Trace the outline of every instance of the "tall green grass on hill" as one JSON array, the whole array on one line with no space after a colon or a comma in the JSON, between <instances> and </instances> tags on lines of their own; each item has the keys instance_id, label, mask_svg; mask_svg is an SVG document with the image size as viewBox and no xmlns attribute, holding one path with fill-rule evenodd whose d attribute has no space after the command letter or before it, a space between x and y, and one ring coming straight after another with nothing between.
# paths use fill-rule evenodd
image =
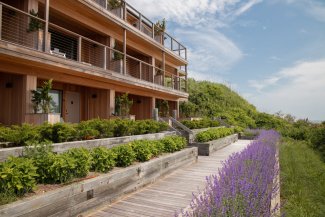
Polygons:
<instances>
[{"instance_id":1,"label":"tall green grass on hill","mask_svg":"<svg viewBox=\"0 0 325 217\"><path fill-rule=\"evenodd\" d=\"M309 147L305 141L284 140L280 147L280 166L281 188L281 202L283 206L281 212L290 217L321 217L325 216L325 164L321 159L321 158L313 149Z\"/></svg>"}]
</instances>

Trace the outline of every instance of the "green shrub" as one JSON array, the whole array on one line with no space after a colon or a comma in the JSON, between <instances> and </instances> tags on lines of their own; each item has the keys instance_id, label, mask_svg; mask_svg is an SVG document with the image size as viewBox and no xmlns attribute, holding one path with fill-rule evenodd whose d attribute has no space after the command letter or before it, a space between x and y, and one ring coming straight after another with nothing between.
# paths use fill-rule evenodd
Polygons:
<instances>
[{"instance_id":1,"label":"green shrub","mask_svg":"<svg viewBox=\"0 0 325 217\"><path fill-rule=\"evenodd\" d=\"M116 163L115 161L117 156L115 152L110 149L108 149L104 147L96 147L98 148L94 148L91 152L92 158L92 165L91 169L94 171L101 172L107 172L112 169L115 165Z\"/></svg>"},{"instance_id":2,"label":"green shrub","mask_svg":"<svg viewBox=\"0 0 325 217\"><path fill-rule=\"evenodd\" d=\"M159 140L155 141L150 141L150 145L152 146L151 149L152 154L153 152L153 156L157 156L163 153L164 153L165 149L165 147L164 143L163 143Z\"/></svg>"},{"instance_id":3,"label":"green shrub","mask_svg":"<svg viewBox=\"0 0 325 217\"><path fill-rule=\"evenodd\" d=\"M83 177L87 176L92 165L92 156L90 153L90 151L84 148L76 148L68 150L67 155L72 158L76 161L76 167L74 171L74 177Z\"/></svg>"},{"instance_id":4,"label":"green shrub","mask_svg":"<svg viewBox=\"0 0 325 217\"><path fill-rule=\"evenodd\" d=\"M52 137L51 141L54 143L59 143L64 142L73 141L77 139L77 132L76 128L74 124L64 123L57 123L53 125L52 126Z\"/></svg>"},{"instance_id":5,"label":"green shrub","mask_svg":"<svg viewBox=\"0 0 325 217\"><path fill-rule=\"evenodd\" d=\"M10 157L6 162L0 164L0 192L6 192L10 194L15 193L13 194L22 195L33 190L36 185L37 169L34 165L32 159Z\"/></svg>"},{"instance_id":6,"label":"green shrub","mask_svg":"<svg viewBox=\"0 0 325 217\"><path fill-rule=\"evenodd\" d=\"M178 145L175 140L171 137L165 137L164 139L160 140L164 145L164 152L171 153L172 153L178 150Z\"/></svg>"},{"instance_id":7,"label":"green shrub","mask_svg":"<svg viewBox=\"0 0 325 217\"><path fill-rule=\"evenodd\" d=\"M68 153L62 153L64 154L54 155L54 161L52 165L50 167L50 172L51 182L56 183L64 183L69 181L76 176L74 176L77 165L77 163L75 159L71 157Z\"/></svg>"},{"instance_id":8,"label":"green shrub","mask_svg":"<svg viewBox=\"0 0 325 217\"><path fill-rule=\"evenodd\" d=\"M39 139L40 141L40 136L36 129L32 125L26 124L21 125L23 126L14 125L9 128L10 127L2 127L0 133L0 140L4 142L10 142L18 146L23 146L29 144L38 143Z\"/></svg>"},{"instance_id":9,"label":"green shrub","mask_svg":"<svg viewBox=\"0 0 325 217\"><path fill-rule=\"evenodd\" d=\"M116 160L116 166L122 167L126 167L130 165L134 162L136 157L136 153L133 151L132 146L131 144L125 144L127 145L123 145L116 147L113 148L114 153L117 155Z\"/></svg>"},{"instance_id":10,"label":"green shrub","mask_svg":"<svg viewBox=\"0 0 325 217\"><path fill-rule=\"evenodd\" d=\"M44 157L39 157L35 159L35 162L37 166L37 174L39 175L38 180L39 183L45 183L49 184L56 183L64 183L74 178L75 171L77 164L76 160L70 156L69 155L68 153L65 153L57 155L53 153L48 153L43 156Z\"/></svg>"},{"instance_id":11,"label":"green shrub","mask_svg":"<svg viewBox=\"0 0 325 217\"><path fill-rule=\"evenodd\" d=\"M135 151L136 160L141 161L139 162L144 162L150 160L153 155L152 150L152 148L148 140L139 140L131 143L134 153Z\"/></svg>"},{"instance_id":12,"label":"green shrub","mask_svg":"<svg viewBox=\"0 0 325 217\"><path fill-rule=\"evenodd\" d=\"M96 128L94 125L93 121L82 121L77 125L77 129L78 133L80 139L84 140L88 140L95 139L100 137L100 133Z\"/></svg>"},{"instance_id":13,"label":"green shrub","mask_svg":"<svg viewBox=\"0 0 325 217\"><path fill-rule=\"evenodd\" d=\"M118 119L116 120L115 120L114 137L129 136L133 134L135 125L135 121L133 121L126 119Z\"/></svg>"},{"instance_id":14,"label":"green shrub","mask_svg":"<svg viewBox=\"0 0 325 217\"><path fill-rule=\"evenodd\" d=\"M196 135L196 141L201 142L206 142L214 140L230 135L234 133L234 128L214 128L216 129L211 129L201 132Z\"/></svg>"},{"instance_id":15,"label":"green shrub","mask_svg":"<svg viewBox=\"0 0 325 217\"><path fill-rule=\"evenodd\" d=\"M218 121L209 119L207 118L206 118L199 120L195 120L191 121L189 120L185 120L181 121L182 124L191 129L199 129L212 127L216 127L220 126L220 123Z\"/></svg>"},{"instance_id":16,"label":"green shrub","mask_svg":"<svg viewBox=\"0 0 325 217\"><path fill-rule=\"evenodd\" d=\"M311 147L320 153L324 161L325 159L325 125L321 125L314 127L310 132L309 139Z\"/></svg>"}]
</instances>

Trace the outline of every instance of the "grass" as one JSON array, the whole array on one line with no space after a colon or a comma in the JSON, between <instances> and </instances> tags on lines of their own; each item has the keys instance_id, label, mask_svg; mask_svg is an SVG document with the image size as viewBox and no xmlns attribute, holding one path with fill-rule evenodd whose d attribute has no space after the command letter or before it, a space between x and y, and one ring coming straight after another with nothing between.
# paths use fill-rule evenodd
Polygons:
<instances>
[{"instance_id":1,"label":"grass","mask_svg":"<svg viewBox=\"0 0 325 217\"><path fill-rule=\"evenodd\" d=\"M281 203L282 207L281 212L287 216L302 217L318 217L325 216L325 164L317 153L309 147L307 143L303 141L286 140L282 142L280 147L281 189Z\"/></svg>"}]
</instances>

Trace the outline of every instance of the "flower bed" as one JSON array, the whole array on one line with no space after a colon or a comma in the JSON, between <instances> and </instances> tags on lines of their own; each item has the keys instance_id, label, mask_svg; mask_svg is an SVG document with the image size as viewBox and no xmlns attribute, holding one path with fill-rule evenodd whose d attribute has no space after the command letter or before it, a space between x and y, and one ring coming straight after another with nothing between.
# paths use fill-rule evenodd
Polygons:
<instances>
[{"instance_id":1,"label":"flower bed","mask_svg":"<svg viewBox=\"0 0 325 217\"><path fill-rule=\"evenodd\" d=\"M134 121L123 119L110 120L92 119L94 120L84 121L78 124L61 123L51 124L45 123L39 126L35 126L24 124L21 126L14 126L8 127L0 126L0 143L5 143L8 148L8 142L12 146L22 146L40 143L60 143L64 142L86 140L107 138L146 134L162 132L168 129L167 123L161 122L157 122L153 120L146 120Z\"/></svg>"},{"instance_id":2,"label":"flower bed","mask_svg":"<svg viewBox=\"0 0 325 217\"><path fill-rule=\"evenodd\" d=\"M31 191L35 188L37 183L51 184L56 183L65 183L70 181L75 178L85 177L90 171L103 172L107 172L116 166L121 167L126 167L137 161L144 162L163 153L173 153L186 147L186 140L178 136L170 136L163 139L154 141L145 140L133 142L110 149L102 147L98 147L90 151L84 148L72 149L62 154L56 154L50 151L50 146L37 146L29 150L24 158L10 158L5 162L0 164L0 193L21 196Z\"/></svg>"},{"instance_id":3,"label":"flower bed","mask_svg":"<svg viewBox=\"0 0 325 217\"><path fill-rule=\"evenodd\" d=\"M279 189L278 183L274 182L279 171L276 155L276 145L279 140L279 134L274 131L262 131L256 141L254 141L242 152L231 155L227 161L223 163L223 168L219 170L218 175L211 176L207 180L207 186L205 191L194 197L191 203L191 210L181 214L184 216L270 216L278 210L278 206L271 207L271 201L276 195Z\"/></svg>"}]
</instances>

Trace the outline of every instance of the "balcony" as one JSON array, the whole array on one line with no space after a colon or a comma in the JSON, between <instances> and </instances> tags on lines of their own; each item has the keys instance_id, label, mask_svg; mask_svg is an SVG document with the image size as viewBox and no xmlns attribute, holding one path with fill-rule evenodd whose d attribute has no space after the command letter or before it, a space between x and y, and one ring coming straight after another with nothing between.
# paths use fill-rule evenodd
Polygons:
<instances>
[{"instance_id":1,"label":"balcony","mask_svg":"<svg viewBox=\"0 0 325 217\"><path fill-rule=\"evenodd\" d=\"M132 25L133 27L160 44L180 57L187 60L187 48L167 33L159 28L159 27L147 18L137 10L125 1L121 0L119 5L118 5L113 8L108 4L107 0L91 0L99 5L103 8L116 16L121 19Z\"/></svg>"},{"instance_id":2,"label":"balcony","mask_svg":"<svg viewBox=\"0 0 325 217\"><path fill-rule=\"evenodd\" d=\"M108 46L69 30L53 23L48 23L48 33L45 32L46 21L40 18L27 13L16 8L0 2L0 40L52 55L63 59L77 62L89 67L95 67L103 69L109 72L113 72L117 73L151 83L175 90L186 92L187 80L183 68L176 69L171 67L155 65L134 56L127 52L123 52L117 47Z\"/></svg>"}]
</instances>

